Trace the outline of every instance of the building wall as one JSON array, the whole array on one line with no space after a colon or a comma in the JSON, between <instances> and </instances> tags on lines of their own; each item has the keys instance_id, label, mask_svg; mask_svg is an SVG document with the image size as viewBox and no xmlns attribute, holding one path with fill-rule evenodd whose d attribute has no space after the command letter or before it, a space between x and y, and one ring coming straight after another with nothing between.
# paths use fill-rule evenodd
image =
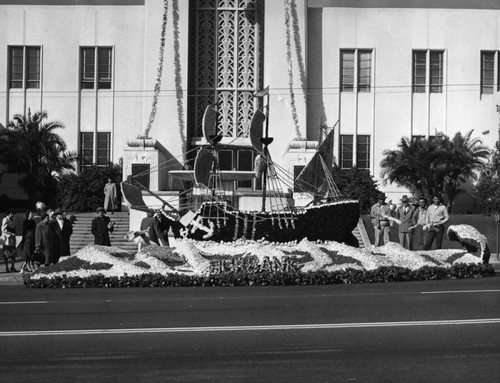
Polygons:
<instances>
[{"instance_id":1,"label":"building wall","mask_svg":"<svg viewBox=\"0 0 500 383\"><path fill-rule=\"evenodd\" d=\"M270 86L270 133L275 139L270 148L274 159L291 172L294 165L301 165L314 153L309 142L318 140L319 127L323 123L332 128L339 119L338 134L367 134L371 136L371 173L380 180L380 160L385 149L394 149L402 136L432 134L437 130L450 135L472 129L490 147L498 138L497 94L480 96L480 50L499 50L499 2L436 1L354 0L296 0L287 2L267 0L265 4L264 35L264 84ZM176 166L182 165L188 144L187 103L189 34L189 1L181 0L106 0L100 2L85 0L74 3L56 0L36 1L0 1L0 24L4 27L0 37L0 121L4 126L14 114L43 109L49 113L49 119L62 121L67 127L61 134L71 150L79 150L79 132L90 131L112 132L112 161L116 162L128 149L128 143L144 133L152 116L155 86L161 87L149 135L168 151L167 160ZM42 87L36 90L9 90L7 82L8 47L14 45L42 45ZM113 89L99 91L79 90L79 51L81 46L112 46L114 51ZM339 50L373 48L372 92L344 94L339 93ZM411 90L412 49L442 49L445 53L444 91L440 94L413 94ZM162 74L159 78L159 56L164 7L166 3L167 11ZM382 188L396 199L404 192L391 184ZM288 151L290 142L299 139L306 142ZM338 144L335 155L338 161Z\"/></svg>"},{"instance_id":2,"label":"building wall","mask_svg":"<svg viewBox=\"0 0 500 383\"><path fill-rule=\"evenodd\" d=\"M433 135L437 130L451 136L460 131L464 133L471 129L475 129L475 136L482 139L485 144L492 147L498 138L497 92L491 95L480 95L481 50L499 50L499 11L488 9L457 9L450 6L452 2L437 2L444 8L402 8L384 7L392 1L371 1L368 8L365 1L353 1L348 8L343 1L310 1L308 12L308 44L309 86L314 90L309 94L307 126L318 125L320 116L324 116L329 126L340 120L339 134L372 134L372 154L371 173L380 180L380 163L385 149L395 149L401 138L416 135ZM340 93L340 49L373 49L373 90L369 93ZM443 93L412 93L412 53L413 49L444 50L444 82ZM393 185L382 187L396 200L404 192Z\"/></svg>"}]
</instances>

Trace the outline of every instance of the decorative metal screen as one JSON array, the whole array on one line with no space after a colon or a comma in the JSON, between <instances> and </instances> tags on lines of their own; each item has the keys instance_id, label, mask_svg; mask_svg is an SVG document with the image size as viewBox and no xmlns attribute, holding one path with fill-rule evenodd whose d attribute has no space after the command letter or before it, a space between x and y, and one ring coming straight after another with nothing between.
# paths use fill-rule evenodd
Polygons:
<instances>
[{"instance_id":1,"label":"decorative metal screen","mask_svg":"<svg viewBox=\"0 0 500 383\"><path fill-rule=\"evenodd\" d=\"M191 0L191 22L192 26L190 80L190 118L191 134L196 137L201 136L202 116L207 105L215 104L218 112L217 133L227 137L248 137L251 118L256 107L256 99L252 98L253 93L261 88L260 79L261 65L260 54L262 33L261 28L261 0Z\"/></svg>"}]
</instances>

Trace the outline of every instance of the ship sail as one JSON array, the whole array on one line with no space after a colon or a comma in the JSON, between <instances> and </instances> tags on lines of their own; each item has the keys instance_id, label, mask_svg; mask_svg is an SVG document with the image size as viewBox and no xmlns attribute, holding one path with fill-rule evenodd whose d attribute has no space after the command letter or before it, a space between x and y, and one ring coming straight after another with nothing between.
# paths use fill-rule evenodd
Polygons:
<instances>
[{"instance_id":1,"label":"ship sail","mask_svg":"<svg viewBox=\"0 0 500 383\"><path fill-rule=\"evenodd\" d=\"M209 142L216 134L217 112L211 105L206 107L203 117L202 124L202 130L204 138Z\"/></svg>"},{"instance_id":2,"label":"ship sail","mask_svg":"<svg viewBox=\"0 0 500 383\"><path fill-rule=\"evenodd\" d=\"M250 138L251 144L259 154L262 150L262 142L259 140L262 138L262 134L263 128L262 130L263 123L266 119L266 115L260 110L256 110L252 118L250 126Z\"/></svg>"},{"instance_id":3,"label":"ship sail","mask_svg":"<svg viewBox=\"0 0 500 383\"><path fill-rule=\"evenodd\" d=\"M201 184L208 188L209 186L210 177L213 166L215 159L213 154L208 150L204 148L200 148L198 152L195 160L194 169L194 179L197 184Z\"/></svg>"},{"instance_id":4,"label":"ship sail","mask_svg":"<svg viewBox=\"0 0 500 383\"><path fill-rule=\"evenodd\" d=\"M333 128L319 147L317 151L311 160L297 177L295 182L301 191L312 193L314 195L318 194L325 188L325 184L331 177L331 173L333 165L333 151L334 131Z\"/></svg>"}]
</instances>

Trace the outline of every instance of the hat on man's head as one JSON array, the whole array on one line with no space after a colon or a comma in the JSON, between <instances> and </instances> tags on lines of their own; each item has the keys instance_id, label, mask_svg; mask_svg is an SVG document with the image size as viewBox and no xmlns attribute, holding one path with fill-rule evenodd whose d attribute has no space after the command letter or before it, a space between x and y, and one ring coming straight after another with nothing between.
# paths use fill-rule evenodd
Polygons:
<instances>
[{"instance_id":1,"label":"hat on man's head","mask_svg":"<svg viewBox=\"0 0 500 383\"><path fill-rule=\"evenodd\" d=\"M377 197L378 200L385 200L386 198L385 193L379 193Z\"/></svg>"},{"instance_id":2,"label":"hat on man's head","mask_svg":"<svg viewBox=\"0 0 500 383\"><path fill-rule=\"evenodd\" d=\"M54 210L54 216L61 215L63 214L63 210L59 208L58 208Z\"/></svg>"},{"instance_id":3,"label":"hat on man's head","mask_svg":"<svg viewBox=\"0 0 500 383\"><path fill-rule=\"evenodd\" d=\"M409 197L408 199L407 195L403 195L402 199L401 197L401 202L409 202Z\"/></svg>"},{"instance_id":4,"label":"hat on man's head","mask_svg":"<svg viewBox=\"0 0 500 383\"><path fill-rule=\"evenodd\" d=\"M105 209L102 207L98 207L96 211L97 213L101 212L105 212Z\"/></svg>"}]
</instances>

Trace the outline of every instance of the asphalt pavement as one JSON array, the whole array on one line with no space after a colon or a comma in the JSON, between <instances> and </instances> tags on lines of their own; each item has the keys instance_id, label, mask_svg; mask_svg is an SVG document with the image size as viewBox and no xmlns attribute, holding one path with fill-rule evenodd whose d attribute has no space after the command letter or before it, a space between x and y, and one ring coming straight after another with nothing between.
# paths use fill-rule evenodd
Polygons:
<instances>
[{"instance_id":1,"label":"asphalt pavement","mask_svg":"<svg viewBox=\"0 0 500 383\"><path fill-rule=\"evenodd\" d=\"M500 277L478 279L349 285L217 288L62 289L27 289L19 285L3 286L0 291L0 382L311 382L500 382Z\"/></svg>"}]
</instances>

